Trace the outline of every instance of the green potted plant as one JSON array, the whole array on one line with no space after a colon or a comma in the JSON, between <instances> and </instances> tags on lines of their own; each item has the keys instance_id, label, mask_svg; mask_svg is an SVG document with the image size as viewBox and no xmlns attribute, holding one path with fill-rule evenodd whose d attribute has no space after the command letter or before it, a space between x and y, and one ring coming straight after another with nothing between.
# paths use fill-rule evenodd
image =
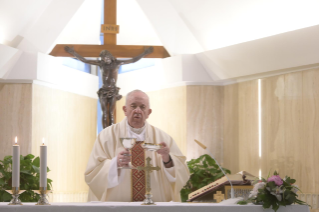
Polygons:
<instances>
[{"instance_id":1,"label":"green potted plant","mask_svg":"<svg viewBox=\"0 0 319 212\"><path fill-rule=\"evenodd\" d=\"M187 163L190 173L190 178L186 184L182 189L181 192L181 196L182 202L186 202L188 198L188 194L210 183L215 181L220 178L224 176L224 175L219 167L213 158L206 154L205 154L196 159L193 159L188 162ZM224 172L230 174L230 170L223 168Z\"/></svg>"},{"instance_id":2,"label":"green potted plant","mask_svg":"<svg viewBox=\"0 0 319 212\"><path fill-rule=\"evenodd\" d=\"M40 195L33 192L33 190L39 190L40 168L39 170L40 164L40 158L35 156L31 154L24 156L20 155L20 190L27 190L18 197L23 202L36 202L40 199ZM12 190L12 155L9 156L5 156L3 160L0 160L0 202L10 202L12 196L4 190ZM52 180L47 178L47 189L51 191L52 185ZM49 168L47 168L47 172L50 172Z\"/></svg>"}]
</instances>

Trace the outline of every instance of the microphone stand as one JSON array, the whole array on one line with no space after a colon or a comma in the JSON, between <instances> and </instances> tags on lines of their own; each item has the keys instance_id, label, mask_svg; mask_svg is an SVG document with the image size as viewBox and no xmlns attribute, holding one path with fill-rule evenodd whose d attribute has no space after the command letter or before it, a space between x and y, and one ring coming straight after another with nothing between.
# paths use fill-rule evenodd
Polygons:
<instances>
[{"instance_id":1,"label":"microphone stand","mask_svg":"<svg viewBox=\"0 0 319 212\"><path fill-rule=\"evenodd\" d=\"M217 160L214 158L213 154L209 151L205 145L198 141L199 140L194 139L195 142L204 149L206 149L206 150L215 161L223 173L225 175L231 186L231 199L232 199L236 198L234 196L234 191L233 186L231 182L226 174L222 168L219 164Z\"/></svg>"}]
</instances>

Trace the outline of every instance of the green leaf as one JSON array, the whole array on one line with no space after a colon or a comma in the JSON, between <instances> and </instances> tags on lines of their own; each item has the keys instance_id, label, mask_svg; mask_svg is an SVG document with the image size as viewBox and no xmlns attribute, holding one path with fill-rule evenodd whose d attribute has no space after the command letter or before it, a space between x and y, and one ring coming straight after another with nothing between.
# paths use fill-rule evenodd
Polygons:
<instances>
[{"instance_id":1,"label":"green leaf","mask_svg":"<svg viewBox=\"0 0 319 212\"><path fill-rule=\"evenodd\" d=\"M207 155L205 156L207 156L206 159L209 165L212 166L216 165L216 161L211 157Z\"/></svg>"},{"instance_id":2,"label":"green leaf","mask_svg":"<svg viewBox=\"0 0 319 212\"><path fill-rule=\"evenodd\" d=\"M216 180L224 176L225 175L221 172L222 173L217 174L215 177Z\"/></svg>"},{"instance_id":3,"label":"green leaf","mask_svg":"<svg viewBox=\"0 0 319 212\"><path fill-rule=\"evenodd\" d=\"M266 184L272 189L275 189L277 187L274 181L271 181Z\"/></svg>"},{"instance_id":4,"label":"green leaf","mask_svg":"<svg viewBox=\"0 0 319 212\"><path fill-rule=\"evenodd\" d=\"M221 172L215 168L210 168L206 170L212 174L215 174Z\"/></svg>"},{"instance_id":5,"label":"green leaf","mask_svg":"<svg viewBox=\"0 0 319 212\"><path fill-rule=\"evenodd\" d=\"M10 154L9 156L5 156L4 159L4 161L7 161L13 158L12 157Z\"/></svg>"},{"instance_id":6,"label":"green leaf","mask_svg":"<svg viewBox=\"0 0 319 212\"><path fill-rule=\"evenodd\" d=\"M37 157L33 160L32 164L33 166L40 167L40 159L41 158Z\"/></svg>"},{"instance_id":7,"label":"green leaf","mask_svg":"<svg viewBox=\"0 0 319 212\"><path fill-rule=\"evenodd\" d=\"M35 156L31 154L27 154L29 155L25 156L25 159L33 159Z\"/></svg>"},{"instance_id":8,"label":"green leaf","mask_svg":"<svg viewBox=\"0 0 319 212\"><path fill-rule=\"evenodd\" d=\"M275 212L279 209L279 205L278 205L274 202L273 201L272 208Z\"/></svg>"},{"instance_id":9,"label":"green leaf","mask_svg":"<svg viewBox=\"0 0 319 212\"><path fill-rule=\"evenodd\" d=\"M10 202L11 198L12 198L10 194L8 192L4 191L0 191L1 192L0 195L2 192L2 195L0 197L1 197L1 201L4 202Z\"/></svg>"},{"instance_id":10,"label":"green leaf","mask_svg":"<svg viewBox=\"0 0 319 212\"><path fill-rule=\"evenodd\" d=\"M270 208L271 204L270 202L264 200L263 206L263 208ZM259 202L263 202L262 200L256 200Z\"/></svg>"},{"instance_id":11,"label":"green leaf","mask_svg":"<svg viewBox=\"0 0 319 212\"><path fill-rule=\"evenodd\" d=\"M231 171L227 169L223 168L222 168L226 174L231 174Z\"/></svg>"},{"instance_id":12,"label":"green leaf","mask_svg":"<svg viewBox=\"0 0 319 212\"><path fill-rule=\"evenodd\" d=\"M27 175L32 175L32 173L28 170L20 170L20 173L29 174Z\"/></svg>"},{"instance_id":13,"label":"green leaf","mask_svg":"<svg viewBox=\"0 0 319 212\"><path fill-rule=\"evenodd\" d=\"M181 200L182 202L186 202L188 199L188 194L191 193L190 189L187 189L183 188L180 193L181 193Z\"/></svg>"},{"instance_id":14,"label":"green leaf","mask_svg":"<svg viewBox=\"0 0 319 212\"><path fill-rule=\"evenodd\" d=\"M4 178L0 178L0 186L6 185L5 184Z\"/></svg>"},{"instance_id":15,"label":"green leaf","mask_svg":"<svg viewBox=\"0 0 319 212\"><path fill-rule=\"evenodd\" d=\"M238 202L237 203L237 204L242 205L247 205L249 203L247 201L243 200Z\"/></svg>"},{"instance_id":16,"label":"green leaf","mask_svg":"<svg viewBox=\"0 0 319 212\"><path fill-rule=\"evenodd\" d=\"M20 160L20 166L25 166L29 164L30 163L26 160Z\"/></svg>"},{"instance_id":17,"label":"green leaf","mask_svg":"<svg viewBox=\"0 0 319 212\"><path fill-rule=\"evenodd\" d=\"M5 167L10 164L12 164L12 156L11 155L9 156L5 156L3 164L5 165Z\"/></svg>"},{"instance_id":18,"label":"green leaf","mask_svg":"<svg viewBox=\"0 0 319 212\"><path fill-rule=\"evenodd\" d=\"M34 168L35 173L40 173L40 168L36 166L32 165L33 170Z\"/></svg>"}]
</instances>

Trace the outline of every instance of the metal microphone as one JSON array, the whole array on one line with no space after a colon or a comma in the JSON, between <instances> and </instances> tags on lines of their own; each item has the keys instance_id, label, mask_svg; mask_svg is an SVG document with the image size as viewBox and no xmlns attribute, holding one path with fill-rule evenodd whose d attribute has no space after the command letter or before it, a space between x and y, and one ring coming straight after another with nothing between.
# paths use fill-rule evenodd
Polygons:
<instances>
[{"instance_id":1,"label":"metal microphone","mask_svg":"<svg viewBox=\"0 0 319 212\"><path fill-rule=\"evenodd\" d=\"M215 161L223 173L225 175L231 186L231 199L234 199L234 191L233 186L231 182L222 168L214 157L212 153L208 150L206 146L200 142L198 140L194 139L195 142L204 149L206 149L210 155Z\"/></svg>"}]
</instances>

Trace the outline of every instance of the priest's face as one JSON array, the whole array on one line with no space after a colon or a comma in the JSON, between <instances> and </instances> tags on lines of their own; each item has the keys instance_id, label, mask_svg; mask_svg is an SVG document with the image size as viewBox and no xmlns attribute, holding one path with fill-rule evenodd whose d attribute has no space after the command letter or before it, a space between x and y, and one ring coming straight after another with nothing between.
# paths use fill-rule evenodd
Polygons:
<instances>
[{"instance_id":1,"label":"priest's face","mask_svg":"<svg viewBox=\"0 0 319 212\"><path fill-rule=\"evenodd\" d=\"M125 114L127 117L129 124L134 128L140 128L144 126L146 118L147 119L148 118L152 111L149 107L149 100L147 96L147 95L142 92L137 91L135 92L134 92L128 96L125 107L123 105L123 110Z\"/></svg>"}]
</instances>

